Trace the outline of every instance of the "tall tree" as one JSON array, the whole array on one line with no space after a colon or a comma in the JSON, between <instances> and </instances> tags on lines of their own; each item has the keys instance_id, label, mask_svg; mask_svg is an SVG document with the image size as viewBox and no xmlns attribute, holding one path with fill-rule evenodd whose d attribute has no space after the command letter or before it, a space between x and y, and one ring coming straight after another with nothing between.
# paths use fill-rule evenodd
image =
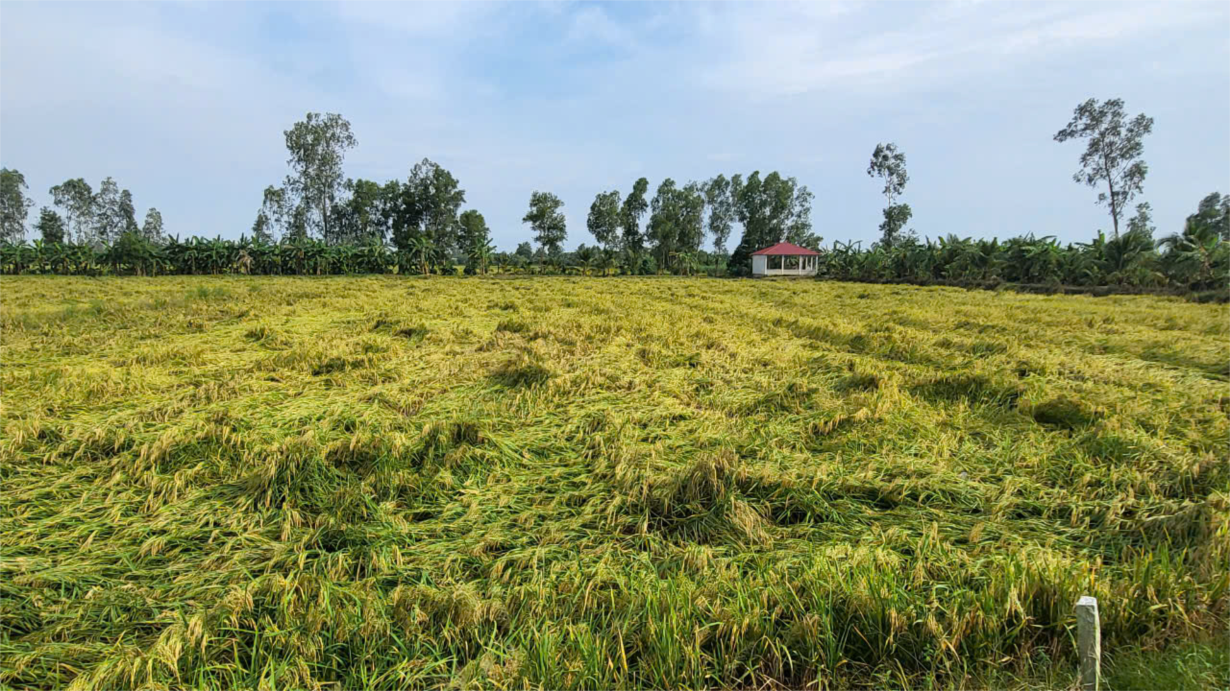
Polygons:
<instances>
[{"instance_id":1,"label":"tall tree","mask_svg":"<svg viewBox=\"0 0 1230 691\"><path fill-rule=\"evenodd\" d=\"M348 195L346 199L333 207L333 219L329 236L324 238L329 244L340 244L344 243L359 244L373 239L383 241L387 234L387 215L383 207L385 200L384 189L382 185L374 181L362 179L357 180L347 179L343 186Z\"/></svg>"},{"instance_id":2,"label":"tall tree","mask_svg":"<svg viewBox=\"0 0 1230 691\"><path fill-rule=\"evenodd\" d=\"M458 213L465 200L465 191L459 187L459 181L447 170L426 158L414 166L406 183L397 188L398 199L393 214L392 232L393 242L398 248L408 248L420 237L426 237L437 251L447 254L454 254L459 248L459 228Z\"/></svg>"},{"instance_id":3,"label":"tall tree","mask_svg":"<svg viewBox=\"0 0 1230 691\"><path fill-rule=\"evenodd\" d=\"M258 210L258 214L251 228L252 238L254 242L268 244L273 242L272 230L269 217L265 214L263 210Z\"/></svg>"},{"instance_id":4,"label":"tall tree","mask_svg":"<svg viewBox=\"0 0 1230 691\"><path fill-rule=\"evenodd\" d=\"M460 214L459 220L461 243L462 249L466 256L466 269L468 273L485 272L486 264L490 258L492 250L489 229L482 214L476 210L470 209Z\"/></svg>"},{"instance_id":5,"label":"tall tree","mask_svg":"<svg viewBox=\"0 0 1230 691\"><path fill-rule=\"evenodd\" d=\"M674 180L668 177L662 181L650 203L650 216L646 226L645 239L660 268L668 269L670 256L679 250L679 240L682 210L679 189Z\"/></svg>"},{"instance_id":6,"label":"tall tree","mask_svg":"<svg viewBox=\"0 0 1230 691\"><path fill-rule=\"evenodd\" d=\"M1147 238L1151 241L1156 229L1152 221L1151 206L1147 201L1136 206L1136 214L1128 221L1128 232L1140 236Z\"/></svg>"},{"instance_id":7,"label":"tall tree","mask_svg":"<svg viewBox=\"0 0 1230 691\"><path fill-rule=\"evenodd\" d=\"M704 195L708 210L708 230L712 237L715 250L720 255L726 254L726 243L730 235L735 216L733 199L731 195L731 183L724 175L720 174L705 183L704 188Z\"/></svg>"},{"instance_id":8,"label":"tall tree","mask_svg":"<svg viewBox=\"0 0 1230 691\"><path fill-rule=\"evenodd\" d=\"M91 187L82 177L68 180L49 189L54 205L64 210L65 241L85 242L88 238L94 225L94 195Z\"/></svg>"},{"instance_id":9,"label":"tall tree","mask_svg":"<svg viewBox=\"0 0 1230 691\"><path fill-rule=\"evenodd\" d=\"M648 209L648 203L646 199L648 188L648 180L643 177L635 182L632 191L624 200L621 212L622 242L624 249L638 255L644 249L644 243L639 226L640 220Z\"/></svg>"},{"instance_id":10,"label":"tall tree","mask_svg":"<svg viewBox=\"0 0 1230 691\"><path fill-rule=\"evenodd\" d=\"M110 243L115 242L124 231L126 225L125 210L122 203L122 197L119 187L111 177L107 177L101 183L98 191L94 197L92 206L94 210L92 217L94 224L88 240L93 242Z\"/></svg>"},{"instance_id":11,"label":"tall tree","mask_svg":"<svg viewBox=\"0 0 1230 691\"><path fill-rule=\"evenodd\" d=\"M461 242L464 251L469 252L473 247L490 242L490 231L482 214L476 210L470 209L460 214L459 219Z\"/></svg>"},{"instance_id":12,"label":"tall tree","mask_svg":"<svg viewBox=\"0 0 1230 691\"><path fill-rule=\"evenodd\" d=\"M694 254L701 250L704 243L706 230L704 220L705 208L706 204L703 185L695 181L688 181L681 190L680 203L680 231L678 239L682 251Z\"/></svg>"},{"instance_id":13,"label":"tall tree","mask_svg":"<svg viewBox=\"0 0 1230 691\"><path fill-rule=\"evenodd\" d=\"M1144 136L1152 132L1153 119L1141 113L1128 121L1124 112L1124 102L1120 99L1111 99L1101 103L1093 98L1077 106L1069 124L1054 135L1055 142L1064 142L1073 139L1088 139L1087 147L1080 159L1081 168L1073 176L1074 180L1094 188L1106 185L1106 191L1098 194L1098 203L1108 205L1112 219L1115 237L1119 235L1120 218L1130 201L1141 192L1148 168L1142 157Z\"/></svg>"},{"instance_id":14,"label":"tall tree","mask_svg":"<svg viewBox=\"0 0 1230 691\"><path fill-rule=\"evenodd\" d=\"M672 179L667 178L660 185L651 203L651 213L646 235L659 266L670 269L679 268L681 258L695 253L703 243L704 231L703 217L704 207L704 197L699 184L691 182L680 189Z\"/></svg>"},{"instance_id":15,"label":"tall tree","mask_svg":"<svg viewBox=\"0 0 1230 691\"><path fill-rule=\"evenodd\" d=\"M792 197L792 206L784 237L785 241L804 247L818 251L822 238L812 233L811 208L814 195L806 186L798 186Z\"/></svg>"},{"instance_id":16,"label":"tall tree","mask_svg":"<svg viewBox=\"0 0 1230 691\"><path fill-rule=\"evenodd\" d=\"M591 205L587 221L588 230L603 247L611 249L620 241L621 213L621 194L615 190L605 192L599 193Z\"/></svg>"},{"instance_id":17,"label":"tall tree","mask_svg":"<svg viewBox=\"0 0 1230 691\"><path fill-rule=\"evenodd\" d=\"M29 210L33 205L33 201L26 196L25 192L28 188L23 174L15 169L2 168L0 172L0 241L11 242L20 242L25 238L26 222Z\"/></svg>"},{"instance_id":18,"label":"tall tree","mask_svg":"<svg viewBox=\"0 0 1230 691\"><path fill-rule=\"evenodd\" d=\"M286 219L286 229L282 239L303 240L309 237L310 219L310 213L308 205L301 200L294 200L288 199Z\"/></svg>"},{"instance_id":19,"label":"tall tree","mask_svg":"<svg viewBox=\"0 0 1230 691\"><path fill-rule=\"evenodd\" d=\"M39 218L34 227L44 243L53 244L65 242L65 223L58 213L48 207L41 207Z\"/></svg>"},{"instance_id":20,"label":"tall tree","mask_svg":"<svg viewBox=\"0 0 1230 691\"><path fill-rule=\"evenodd\" d=\"M129 190L125 189L121 191L119 201L119 211L122 222L122 232L131 233L139 233L140 229L135 217L136 213L132 195Z\"/></svg>"},{"instance_id":21,"label":"tall tree","mask_svg":"<svg viewBox=\"0 0 1230 691\"><path fill-rule=\"evenodd\" d=\"M912 216L912 208L907 204L902 203L898 204L892 204L883 209L883 220L879 227L881 234L880 245L889 249L903 242L912 241L915 237L912 231L903 230Z\"/></svg>"},{"instance_id":22,"label":"tall tree","mask_svg":"<svg viewBox=\"0 0 1230 691\"><path fill-rule=\"evenodd\" d=\"M555 257L562 252L562 244L566 238L566 218L560 210L564 204L554 193L534 191L531 195L528 212L523 218L523 223L529 223L535 234L535 239L541 248L546 250L548 256Z\"/></svg>"},{"instance_id":23,"label":"tall tree","mask_svg":"<svg viewBox=\"0 0 1230 691\"><path fill-rule=\"evenodd\" d=\"M153 243L161 243L164 235L162 215L156 208L152 207L147 211L141 231L141 234L146 241Z\"/></svg>"},{"instance_id":24,"label":"tall tree","mask_svg":"<svg viewBox=\"0 0 1230 691\"><path fill-rule=\"evenodd\" d=\"M909 179L906 167L906 157L898 148L895 143L880 144L874 149L867 171L869 177L880 177L884 182L883 193L886 197L889 207L893 204L896 197L902 194Z\"/></svg>"},{"instance_id":25,"label":"tall tree","mask_svg":"<svg viewBox=\"0 0 1230 691\"><path fill-rule=\"evenodd\" d=\"M288 215L287 196L287 189L268 185L263 193L262 204L252 228L254 242L275 243L287 230Z\"/></svg>"},{"instance_id":26,"label":"tall tree","mask_svg":"<svg viewBox=\"0 0 1230 691\"><path fill-rule=\"evenodd\" d=\"M513 255L527 259L531 259L534 253L532 245L528 242L522 242L517 245Z\"/></svg>"},{"instance_id":27,"label":"tall tree","mask_svg":"<svg viewBox=\"0 0 1230 691\"><path fill-rule=\"evenodd\" d=\"M750 270L750 256L752 252L783 240L788 233L805 236L810 230L811 192L794 178L784 178L775 171L761 179L759 171L755 171L744 180L740 175L732 176L731 185L735 216L744 229L743 235L731 258L730 265L735 272L744 273Z\"/></svg>"},{"instance_id":28,"label":"tall tree","mask_svg":"<svg viewBox=\"0 0 1230 691\"><path fill-rule=\"evenodd\" d=\"M881 237L880 244L890 248L902 238L902 230L912 215L912 209L906 204L895 204L896 198L902 194L909 179L907 171L905 154L899 150L895 143L879 143L873 152L867 171L868 177L879 177L884 183L883 193L887 201L887 205L883 212L884 219L880 225Z\"/></svg>"},{"instance_id":29,"label":"tall tree","mask_svg":"<svg viewBox=\"0 0 1230 691\"><path fill-rule=\"evenodd\" d=\"M350 123L338 113L322 114L308 112L303 121L296 122L290 129L284 132L286 146L289 152L288 162L294 174L287 177L287 188L295 193L306 205L316 211L310 224L318 228L322 238L330 235L330 209L341 187L343 175L342 167L346 151L357 145L357 140L351 132Z\"/></svg>"}]
</instances>

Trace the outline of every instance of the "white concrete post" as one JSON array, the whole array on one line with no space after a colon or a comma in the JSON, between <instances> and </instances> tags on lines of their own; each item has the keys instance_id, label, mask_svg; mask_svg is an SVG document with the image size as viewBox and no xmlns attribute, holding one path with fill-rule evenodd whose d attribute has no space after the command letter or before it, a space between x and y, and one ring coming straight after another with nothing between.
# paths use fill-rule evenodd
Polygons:
<instances>
[{"instance_id":1,"label":"white concrete post","mask_svg":"<svg viewBox=\"0 0 1230 691\"><path fill-rule=\"evenodd\" d=\"M1080 684L1082 691L1098 691L1100 680L1100 653L1101 645L1099 612L1096 598L1089 596L1082 596L1076 606L1076 614L1078 629L1078 649L1080 660Z\"/></svg>"}]
</instances>

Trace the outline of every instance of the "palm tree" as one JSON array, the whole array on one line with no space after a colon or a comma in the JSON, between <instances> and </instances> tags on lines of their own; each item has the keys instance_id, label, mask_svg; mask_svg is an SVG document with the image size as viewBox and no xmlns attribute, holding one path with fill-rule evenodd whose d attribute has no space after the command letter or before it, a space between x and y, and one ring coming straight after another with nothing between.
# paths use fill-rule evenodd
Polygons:
<instances>
[{"instance_id":1,"label":"palm tree","mask_svg":"<svg viewBox=\"0 0 1230 691\"><path fill-rule=\"evenodd\" d=\"M610 275L610 270L617 265L616 251L606 248L599 251L599 264L604 276Z\"/></svg>"},{"instance_id":2,"label":"palm tree","mask_svg":"<svg viewBox=\"0 0 1230 691\"><path fill-rule=\"evenodd\" d=\"M1218 280L1224 282L1230 260L1230 245L1223 241L1213 225L1188 222L1182 233L1174 233L1158 241L1157 247L1164 250L1162 262L1170 278L1179 280L1193 288L1211 286Z\"/></svg>"}]
</instances>

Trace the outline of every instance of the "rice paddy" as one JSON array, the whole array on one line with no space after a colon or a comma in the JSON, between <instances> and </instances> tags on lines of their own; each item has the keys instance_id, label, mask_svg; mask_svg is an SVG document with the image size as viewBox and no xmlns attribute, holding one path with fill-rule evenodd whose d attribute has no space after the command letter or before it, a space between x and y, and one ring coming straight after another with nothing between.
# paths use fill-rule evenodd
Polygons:
<instances>
[{"instance_id":1,"label":"rice paddy","mask_svg":"<svg viewBox=\"0 0 1230 691\"><path fill-rule=\"evenodd\" d=\"M1226 636L1230 579L1230 370L1228 307L1141 295L1098 298L802 281L623 278L430 279L389 277L0 278L3 415L0 458L0 686L282 688L986 687L1021 678L1067 686L1075 676L1073 604L1081 594L1100 598L1106 656Z\"/></svg>"}]
</instances>

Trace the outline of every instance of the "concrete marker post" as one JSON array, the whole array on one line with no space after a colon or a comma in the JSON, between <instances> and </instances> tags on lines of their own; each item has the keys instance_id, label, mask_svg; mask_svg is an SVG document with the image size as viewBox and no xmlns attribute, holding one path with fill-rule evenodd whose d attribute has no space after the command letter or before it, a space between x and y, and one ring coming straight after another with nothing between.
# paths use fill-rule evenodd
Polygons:
<instances>
[{"instance_id":1,"label":"concrete marker post","mask_svg":"<svg viewBox=\"0 0 1230 691\"><path fill-rule=\"evenodd\" d=\"M1101 645L1099 610L1096 598L1089 596L1082 596L1076 606L1076 614L1078 630L1078 650L1080 661L1080 686L1082 691L1098 691L1100 683L1100 667Z\"/></svg>"}]
</instances>

